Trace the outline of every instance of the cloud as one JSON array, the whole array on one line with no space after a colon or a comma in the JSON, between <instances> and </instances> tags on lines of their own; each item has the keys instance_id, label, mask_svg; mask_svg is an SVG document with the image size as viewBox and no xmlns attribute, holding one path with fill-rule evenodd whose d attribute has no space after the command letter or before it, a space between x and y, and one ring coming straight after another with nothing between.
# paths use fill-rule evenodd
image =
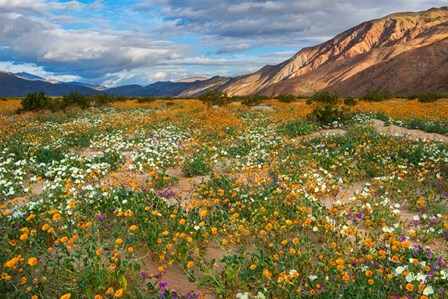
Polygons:
<instances>
[{"instance_id":1,"label":"cloud","mask_svg":"<svg viewBox=\"0 0 448 299\"><path fill-rule=\"evenodd\" d=\"M0 17L0 60L10 60L12 56L14 61L18 62L44 65L47 70L64 73L76 73L84 77L93 78L109 73L117 72L126 69L131 69L142 66L154 65L164 60L176 59L181 57L181 48L170 42L151 40L146 34L123 31L108 31L104 32L83 30L68 30L42 19L31 17L16 13L2 13Z\"/></svg>"},{"instance_id":2,"label":"cloud","mask_svg":"<svg viewBox=\"0 0 448 299\"><path fill-rule=\"evenodd\" d=\"M429 1L418 1L400 0L396 1L380 0L373 2L369 0L361 0L357 1L349 0L285 0L279 1L267 0L253 0L249 1L229 0L216 1L212 0L188 0L182 1L170 0L162 1L148 1L139 5L138 9L158 8L167 21L174 21L179 30L189 30L194 32L222 37L229 37L243 39L247 38L251 39L255 38L274 37L277 41L279 37L290 38L299 35L303 38L318 35L333 35L348 28L368 19L379 17L394 11L411 10L417 10L428 9ZM447 4L446 0L430 1L434 6ZM269 43L269 39L264 41Z\"/></svg>"},{"instance_id":3,"label":"cloud","mask_svg":"<svg viewBox=\"0 0 448 299\"><path fill-rule=\"evenodd\" d=\"M16 12L20 11L37 12L60 11L74 10L78 11L88 6L91 8L98 7L99 3L94 2L93 5L89 5L76 1L61 2L55 1L33 0L0 0L0 6L3 11L12 11Z\"/></svg>"}]
</instances>

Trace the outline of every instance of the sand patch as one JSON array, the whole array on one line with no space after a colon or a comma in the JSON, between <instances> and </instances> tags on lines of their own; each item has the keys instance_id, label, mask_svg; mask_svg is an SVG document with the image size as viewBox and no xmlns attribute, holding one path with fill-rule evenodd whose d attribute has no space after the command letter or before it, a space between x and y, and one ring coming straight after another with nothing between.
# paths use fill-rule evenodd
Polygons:
<instances>
[{"instance_id":1,"label":"sand patch","mask_svg":"<svg viewBox=\"0 0 448 299\"><path fill-rule=\"evenodd\" d=\"M274 110L274 108L270 106L260 105L256 105L258 106L252 106L250 109L254 111L273 112Z\"/></svg>"},{"instance_id":2,"label":"sand patch","mask_svg":"<svg viewBox=\"0 0 448 299\"><path fill-rule=\"evenodd\" d=\"M434 140L439 141L448 142L448 137L440 134L432 133L428 133L421 130L403 128L395 125L391 125L386 127L384 121L373 119L372 122L373 126L378 132L382 134L395 136L404 137L415 140L423 139L424 140Z\"/></svg>"}]
</instances>

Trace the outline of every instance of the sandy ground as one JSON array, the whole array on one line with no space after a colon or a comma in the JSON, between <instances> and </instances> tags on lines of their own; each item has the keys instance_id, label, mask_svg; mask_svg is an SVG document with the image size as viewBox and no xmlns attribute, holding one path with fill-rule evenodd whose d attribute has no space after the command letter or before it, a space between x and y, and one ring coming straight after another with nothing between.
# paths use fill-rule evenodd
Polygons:
<instances>
[{"instance_id":1,"label":"sandy ground","mask_svg":"<svg viewBox=\"0 0 448 299\"><path fill-rule=\"evenodd\" d=\"M270 112L274 111L274 108L270 106L260 105L256 105L258 106L253 106L252 105L251 110L256 111L263 111Z\"/></svg>"},{"instance_id":2,"label":"sandy ground","mask_svg":"<svg viewBox=\"0 0 448 299\"><path fill-rule=\"evenodd\" d=\"M404 136L411 139L437 140L438 141L448 142L448 137L440 134L433 133L429 133L419 130L403 128L395 125L385 126L383 121L374 119L372 122L375 129L382 134L397 136Z\"/></svg>"}]
</instances>

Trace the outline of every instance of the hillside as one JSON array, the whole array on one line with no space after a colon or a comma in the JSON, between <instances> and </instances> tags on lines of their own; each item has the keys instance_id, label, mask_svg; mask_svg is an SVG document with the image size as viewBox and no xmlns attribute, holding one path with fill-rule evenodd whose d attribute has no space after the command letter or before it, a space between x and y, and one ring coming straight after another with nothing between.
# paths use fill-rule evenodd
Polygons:
<instances>
[{"instance_id":1,"label":"hillside","mask_svg":"<svg viewBox=\"0 0 448 299\"><path fill-rule=\"evenodd\" d=\"M311 93L331 86L335 90L337 85L374 65L381 64L403 53L408 52L407 60L400 59L401 63L415 65L416 60L411 53L416 49L434 44L448 37L448 7L443 7L422 12L402 13L393 14L380 19L365 22L340 34L328 41L316 46L302 49L290 59L278 65L264 67L255 73L233 79L221 88L228 93L239 95L255 93L260 93L271 95L292 93L297 94ZM425 68L429 70L438 68L437 64L432 65L429 61ZM359 90L369 89L371 81L366 81L367 85L358 87ZM397 86L399 82L392 83L390 85ZM396 60L395 67L403 67L398 65Z\"/></svg>"}]
</instances>

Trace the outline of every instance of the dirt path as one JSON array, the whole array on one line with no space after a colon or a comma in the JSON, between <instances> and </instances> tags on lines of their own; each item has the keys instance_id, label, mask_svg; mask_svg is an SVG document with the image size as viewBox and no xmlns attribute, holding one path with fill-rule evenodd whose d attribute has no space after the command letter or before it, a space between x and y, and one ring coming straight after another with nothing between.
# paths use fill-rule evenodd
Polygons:
<instances>
[{"instance_id":1,"label":"dirt path","mask_svg":"<svg viewBox=\"0 0 448 299\"><path fill-rule=\"evenodd\" d=\"M270 106L264 105L259 105L255 106L252 106L250 109L254 111L261 111L270 112L274 111L274 108Z\"/></svg>"},{"instance_id":2,"label":"dirt path","mask_svg":"<svg viewBox=\"0 0 448 299\"><path fill-rule=\"evenodd\" d=\"M341 129L323 129L325 130L320 130L309 134L297 137L298 140L311 140L318 137L329 136L340 136L346 134L346 131Z\"/></svg>"},{"instance_id":3,"label":"dirt path","mask_svg":"<svg viewBox=\"0 0 448 299\"><path fill-rule=\"evenodd\" d=\"M373 119L372 122L374 127L379 133L388 135L399 136L404 136L408 138L416 140L420 139L429 140L435 140L439 141L448 142L448 137L440 134L432 133L428 133L421 130L409 129L394 125L386 126L384 125L384 121Z\"/></svg>"}]
</instances>

